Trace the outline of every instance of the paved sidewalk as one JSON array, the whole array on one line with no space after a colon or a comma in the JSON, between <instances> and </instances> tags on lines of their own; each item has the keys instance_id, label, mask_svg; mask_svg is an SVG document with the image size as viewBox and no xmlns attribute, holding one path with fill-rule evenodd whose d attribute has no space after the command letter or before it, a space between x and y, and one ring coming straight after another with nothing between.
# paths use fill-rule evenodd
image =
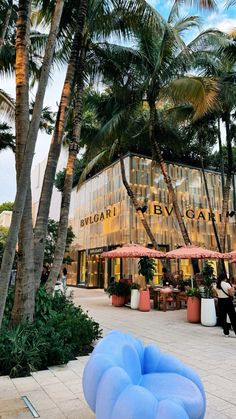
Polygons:
<instances>
[{"instance_id":1,"label":"paved sidewalk","mask_svg":"<svg viewBox=\"0 0 236 419\"><path fill-rule=\"evenodd\" d=\"M148 343L157 343L162 350L173 354L194 368L202 378L207 394L207 419L223 419L236 418L236 338L223 338L221 328L209 328L187 323L186 318L186 310L163 312L153 310L147 313L131 310L125 307L115 308L111 306L111 301L102 290L92 290L74 289L74 303L81 305L95 320L99 322L105 333L110 330L117 329L133 334ZM59 419L63 418L76 419L91 419L95 417L90 411L84 399L82 389L82 376L87 357L81 357L65 366L52 367L48 370L35 373L30 377L14 379L7 377L0 377L0 419L7 419L20 418L25 419L32 418L32 414L20 404L19 397L26 395L42 419Z\"/></svg>"}]
</instances>

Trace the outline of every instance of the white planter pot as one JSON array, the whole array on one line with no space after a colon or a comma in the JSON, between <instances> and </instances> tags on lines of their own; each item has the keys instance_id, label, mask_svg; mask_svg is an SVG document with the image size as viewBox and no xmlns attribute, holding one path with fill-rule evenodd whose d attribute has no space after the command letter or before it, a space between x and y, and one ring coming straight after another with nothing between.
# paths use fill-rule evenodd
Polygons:
<instances>
[{"instance_id":1,"label":"white planter pot","mask_svg":"<svg viewBox=\"0 0 236 419\"><path fill-rule=\"evenodd\" d=\"M138 309L139 305L140 295L139 290L135 289L132 289L131 292L131 305L130 303L131 309Z\"/></svg>"},{"instance_id":2,"label":"white planter pot","mask_svg":"<svg viewBox=\"0 0 236 419\"><path fill-rule=\"evenodd\" d=\"M217 321L216 316L216 312L214 298L209 298L211 299L206 298L202 298L201 301L201 324L204 326L215 326Z\"/></svg>"}]
</instances>

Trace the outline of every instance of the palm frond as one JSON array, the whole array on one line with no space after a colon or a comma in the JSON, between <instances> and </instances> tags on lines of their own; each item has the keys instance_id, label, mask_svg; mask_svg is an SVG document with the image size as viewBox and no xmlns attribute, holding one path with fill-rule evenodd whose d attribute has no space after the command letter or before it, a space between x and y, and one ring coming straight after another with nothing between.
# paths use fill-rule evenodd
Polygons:
<instances>
[{"instance_id":1,"label":"palm frond","mask_svg":"<svg viewBox=\"0 0 236 419\"><path fill-rule=\"evenodd\" d=\"M4 90L0 89L0 114L2 118L8 118L9 120L13 120L15 115L15 103L14 101Z\"/></svg>"},{"instance_id":2,"label":"palm frond","mask_svg":"<svg viewBox=\"0 0 236 419\"><path fill-rule=\"evenodd\" d=\"M77 187L77 191L78 191L81 185L86 179L88 175L89 175L92 170L105 154L107 153L108 149L105 149L93 158L87 165L81 174L81 175L78 182Z\"/></svg>"},{"instance_id":3,"label":"palm frond","mask_svg":"<svg viewBox=\"0 0 236 419\"><path fill-rule=\"evenodd\" d=\"M109 160L113 160L112 159L114 156L119 147L119 141L117 138L113 143L110 150L109 156Z\"/></svg>"},{"instance_id":4,"label":"palm frond","mask_svg":"<svg viewBox=\"0 0 236 419\"><path fill-rule=\"evenodd\" d=\"M188 5L191 7L195 7L201 10L215 10L217 9L217 5L216 1L212 0L175 0L175 4L176 2L179 6L184 5Z\"/></svg>"},{"instance_id":5,"label":"palm frond","mask_svg":"<svg viewBox=\"0 0 236 419\"><path fill-rule=\"evenodd\" d=\"M228 8L236 4L236 0L228 0L226 4L225 5L226 8Z\"/></svg>"},{"instance_id":6,"label":"palm frond","mask_svg":"<svg viewBox=\"0 0 236 419\"><path fill-rule=\"evenodd\" d=\"M196 27L199 27L201 23L201 18L198 16L187 16L177 21L174 26L177 31L179 34L185 31L190 30Z\"/></svg>"},{"instance_id":7,"label":"palm frond","mask_svg":"<svg viewBox=\"0 0 236 419\"><path fill-rule=\"evenodd\" d=\"M185 77L172 81L168 86L163 89L161 93L163 97L172 99L174 103L179 104L192 104L194 111L193 119L195 120L212 110L217 108L217 98L219 90L218 84L216 80L212 78L208 77L204 77L188 76L190 77Z\"/></svg>"}]
</instances>

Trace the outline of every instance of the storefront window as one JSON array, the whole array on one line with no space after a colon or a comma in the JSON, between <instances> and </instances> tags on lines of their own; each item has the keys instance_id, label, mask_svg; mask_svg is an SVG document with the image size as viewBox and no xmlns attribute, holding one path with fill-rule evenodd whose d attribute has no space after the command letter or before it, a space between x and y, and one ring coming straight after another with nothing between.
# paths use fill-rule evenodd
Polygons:
<instances>
[{"instance_id":1,"label":"storefront window","mask_svg":"<svg viewBox=\"0 0 236 419\"><path fill-rule=\"evenodd\" d=\"M86 278L86 251L83 251L79 252L79 275L78 282L82 284L85 284Z\"/></svg>"}]
</instances>

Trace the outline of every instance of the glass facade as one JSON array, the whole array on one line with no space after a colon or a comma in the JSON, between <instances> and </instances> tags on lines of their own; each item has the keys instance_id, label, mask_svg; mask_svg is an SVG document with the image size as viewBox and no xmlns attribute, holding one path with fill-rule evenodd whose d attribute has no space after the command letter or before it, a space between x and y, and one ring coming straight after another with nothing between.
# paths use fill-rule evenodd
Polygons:
<instances>
[{"instance_id":1,"label":"glass facade","mask_svg":"<svg viewBox=\"0 0 236 419\"><path fill-rule=\"evenodd\" d=\"M138 272L137 261L129 259L123 260L103 261L100 257L101 252L132 241L144 245L151 244L123 185L120 170L120 163L116 162L83 184L78 192L73 190L70 214L70 223L76 236L73 246L73 252L77 254L72 265L73 277L73 285L83 284L89 287L102 287L107 284L108 278L113 276L117 279L131 275L135 278ZM127 178L141 205L147 203L146 217L161 250L171 250L184 243L174 214L173 208L160 168L147 158L130 155L125 158L125 168ZM190 238L194 244L217 250L207 200L202 174L200 169L169 163L167 168L173 183L179 204ZM218 228L221 222L222 192L221 176L218 172L205 171L214 214ZM227 251L236 248L235 225L235 214L229 220L227 228ZM182 269L185 277L191 275L191 268L188 260L170 261L172 271ZM230 197L229 212L233 211L235 201L234 192L232 187ZM157 271L153 282L157 283L161 274L161 263L157 260Z\"/></svg>"}]
</instances>

